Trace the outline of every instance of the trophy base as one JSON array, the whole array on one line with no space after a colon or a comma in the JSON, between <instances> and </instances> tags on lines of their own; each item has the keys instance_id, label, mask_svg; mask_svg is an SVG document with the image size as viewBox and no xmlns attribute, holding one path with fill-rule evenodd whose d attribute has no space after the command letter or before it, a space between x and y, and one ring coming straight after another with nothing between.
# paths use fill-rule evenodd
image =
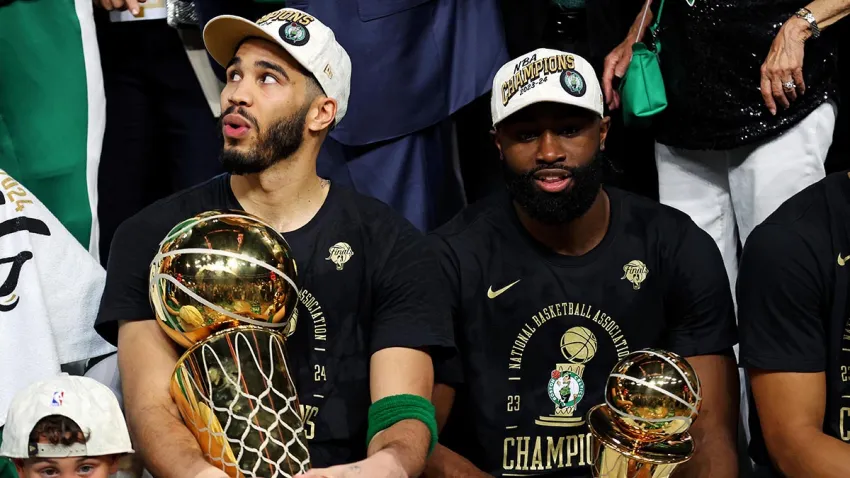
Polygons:
<instances>
[{"instance_id":1,"label":"trophy base","mask_svg":"<svg viewBox=\"0 0 850 478\"><path fill-rule=\"evenodd\" d=\"M649 443L633 439L624 431L620 429L607 405L602 404L592 408L588 414L587 422L590 430L596 439L604 445L627 457L647 464L664 465L674 465L682 463L690 459L694 452L694 441L688 433L684 433L664 441Z\"/></svg>"}]
</instances>

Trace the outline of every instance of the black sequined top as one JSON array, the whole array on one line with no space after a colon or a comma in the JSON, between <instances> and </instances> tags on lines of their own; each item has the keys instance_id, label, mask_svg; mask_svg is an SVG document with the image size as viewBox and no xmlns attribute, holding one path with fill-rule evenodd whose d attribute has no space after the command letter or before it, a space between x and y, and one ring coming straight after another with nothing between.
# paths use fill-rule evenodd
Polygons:
<instances>
[{"instance_id":1,"label":"black sequined top","mask_svg":"<svg viewBox=\"0 0 850 478\"><path fill-rule=\"evenodd\" d=\"M806 44L803 71L807 90L787 111L777 104L777 115L772 116L763 102L760 92L760 68L780 27L800 8L805 6L810 0L697 0L692 8L684 0L666 0L659 30L659 37L662 44L660 59L668 100L668 107L655 121L657 140L666 145L688 149L730 149L775 136L797 123L825 101L837 98L837 77L836 46L826 31L819 39L809 39Z\"/></svg>"}]
</instances>

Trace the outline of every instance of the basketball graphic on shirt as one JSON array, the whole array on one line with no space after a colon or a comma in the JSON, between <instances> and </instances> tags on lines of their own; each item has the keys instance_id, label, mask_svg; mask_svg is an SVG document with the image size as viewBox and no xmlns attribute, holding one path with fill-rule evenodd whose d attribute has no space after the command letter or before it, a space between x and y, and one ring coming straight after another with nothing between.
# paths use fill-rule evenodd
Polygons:
<instances>
[{"instance_id":1,"label":"basketball graphic on shirt","mask_svg":"<svg viewBox=\"0 0 850 478\"><path fill-rule=\"evenodd\" d=\"M563 356L569 361L576 364L584 364L592 359L596 352L597 348L597 339L591 331L584 327L576 326L566 331L561 338L560 346Z\"/></svg>"}]
</instances>

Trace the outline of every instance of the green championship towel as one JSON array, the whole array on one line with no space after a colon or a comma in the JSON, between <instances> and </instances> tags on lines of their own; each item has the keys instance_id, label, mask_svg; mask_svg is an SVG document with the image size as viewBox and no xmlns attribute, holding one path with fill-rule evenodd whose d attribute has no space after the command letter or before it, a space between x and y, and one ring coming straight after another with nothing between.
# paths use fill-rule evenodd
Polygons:
<instances>
[{"instance_id":1,"label":"green championship towel","mask_svg":"<svg viewBox=\"0 0 850 478\"><path fill-rule=\"evenodd\" d=\"M85 248L97 256L97 173L105 125L105 98L91 0L14 0L0 7L0 107L0 167L35 194ZM11 191L6 191L0 184L0 191L10 203L16 200Z\"/></svg>"}]
</instances>

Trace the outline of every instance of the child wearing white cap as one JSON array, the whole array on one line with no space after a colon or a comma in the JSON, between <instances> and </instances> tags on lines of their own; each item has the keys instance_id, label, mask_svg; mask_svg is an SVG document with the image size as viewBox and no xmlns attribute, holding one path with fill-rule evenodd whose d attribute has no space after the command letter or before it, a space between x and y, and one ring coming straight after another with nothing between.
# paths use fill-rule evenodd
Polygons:
<instances>
[{"instance_id":1,"label":"child wearing white cap","mask_svg":"<svg viewBox=\"0 0 850 478\"><path fill-rule=\"evenodd\" d=\"M51 379L35 383L16 394L9 410L0 447L0 456L10 458L17 469L20 478L39 478L44 477L59 478L83 476L90 478L104 478L118 471L119 459L125 454L133 452L127 427L116 398L111 390L93 379L64 374Z\"/></svg>"}]
</instances>

